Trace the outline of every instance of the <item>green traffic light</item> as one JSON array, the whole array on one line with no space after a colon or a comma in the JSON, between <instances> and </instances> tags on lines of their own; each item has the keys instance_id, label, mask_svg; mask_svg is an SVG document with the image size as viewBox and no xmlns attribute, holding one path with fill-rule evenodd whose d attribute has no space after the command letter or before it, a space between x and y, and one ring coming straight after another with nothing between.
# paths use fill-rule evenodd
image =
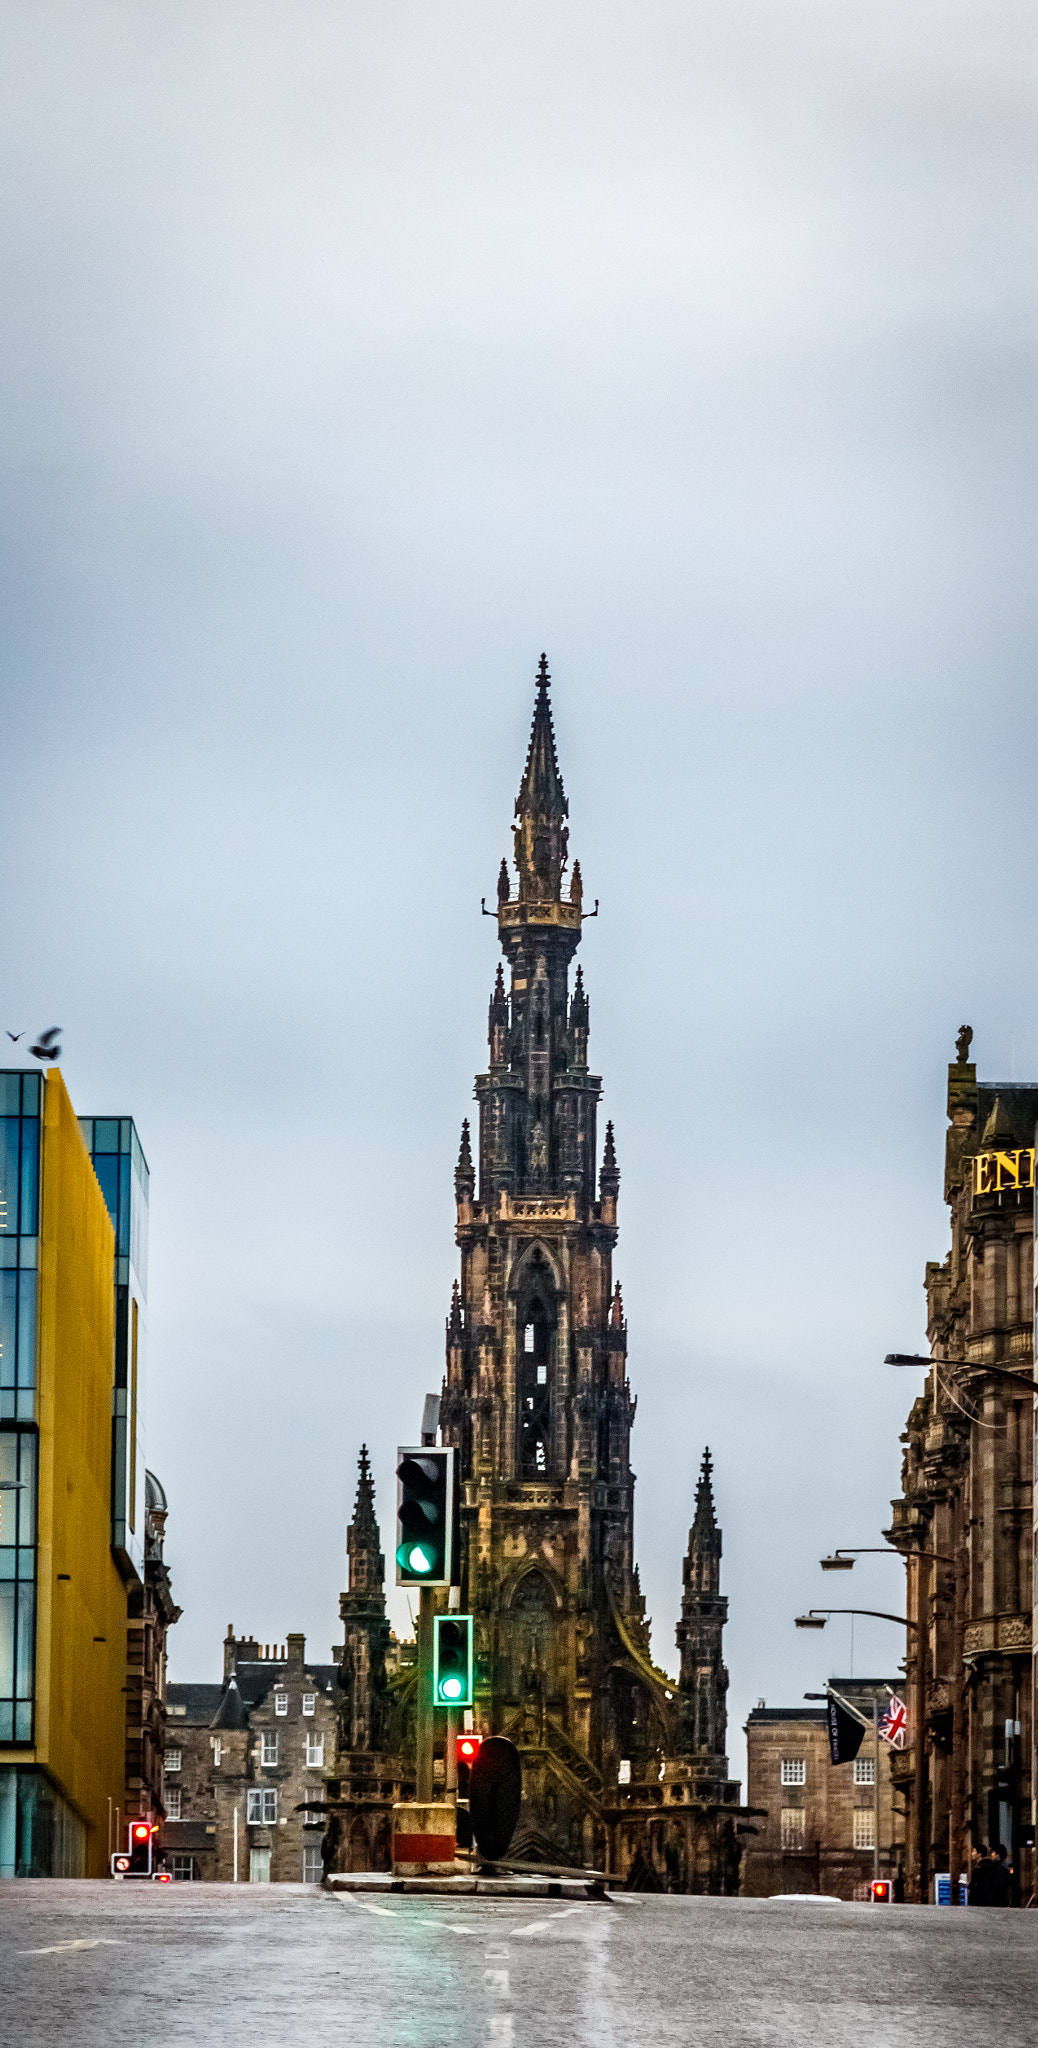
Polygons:
<instances>
[{"instance_id":1,"label":"green traffic light","mask_svg":"<svg viewBox=\"0 0 1038 2048\"><path fill-rule=\"evenodd\" d=\"M469 1706L473 1704L473 1621L471 1616L451 1612L434 1617L433 1658L433 1702L444 1707Z\"/></svg>"},{"instance_id":2,"label":"green traffic light","mask_svg":"<svg viewBox=\"0 0 1038 2048\"><path fill-rule=\"evenodd\" d=\"M432 1567L433 1561L421 1547L415 1546L409 1552L407 1562L409 1569L417 1574L428 1574Z\"/></svg>"}]
</instances>

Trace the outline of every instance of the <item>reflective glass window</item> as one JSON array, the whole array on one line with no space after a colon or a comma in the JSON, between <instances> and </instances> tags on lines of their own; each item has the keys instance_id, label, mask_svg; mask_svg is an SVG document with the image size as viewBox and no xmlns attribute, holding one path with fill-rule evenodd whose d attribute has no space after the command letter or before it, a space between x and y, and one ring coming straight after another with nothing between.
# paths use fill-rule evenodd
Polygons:
<instances>
[{"instance_id":1,"label":"reflective glass window","mask_svg":"<svg viewBox=\"0 0 1038 2048\"><path fill-rule=\"evenodd\" d=\"M35 1433L28 1430L0 1430L0 1549L0 1742L31 1741L34 1688L36 1563L36 1478L37 1444Z\"/></svg>"}]
</instances>

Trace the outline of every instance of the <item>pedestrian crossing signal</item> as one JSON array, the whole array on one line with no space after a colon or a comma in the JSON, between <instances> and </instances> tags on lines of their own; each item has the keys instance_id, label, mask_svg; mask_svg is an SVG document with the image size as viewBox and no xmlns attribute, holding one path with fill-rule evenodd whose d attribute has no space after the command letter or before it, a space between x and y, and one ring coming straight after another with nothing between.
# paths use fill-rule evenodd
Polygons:
<instances>
[{"instance_id":1,"label":"pedestrian crossing signal","mask_svg":"<svg viewBox=\"0 0 1038 2048\"><path fill-rule=\"evenodd\" d=\"M452 1708L471 1706L473 1701L473 1616L450 1613L434 1616L433 1667L433 1699L435 1705Z\"/></svg>"},{"instance_id":2,"label":"pedestrian crossing signal","mask_svg":"<svg viewBox=\"0 0 1038 2048\"><path fill-rule=\"evenodd\" d=\"M871 1902L876 1903L890 1903L892 1896L892 1886L889 1880L876 1879L872 1881L870 1888Z\"/></svg>"},{"instance_id":3,"label":"pedestrian crossing signal","mask_svg":"<svg viewBox=\"0 0 1038 2048\"><path fill-rule=\"evenodd\" d=\"M454 1511L455 1453L452 1448L423 1447L397 1450L397 1538L395 1550L398 1584L450 1585L451 1581Z\"/></svg>"}]
</instances>

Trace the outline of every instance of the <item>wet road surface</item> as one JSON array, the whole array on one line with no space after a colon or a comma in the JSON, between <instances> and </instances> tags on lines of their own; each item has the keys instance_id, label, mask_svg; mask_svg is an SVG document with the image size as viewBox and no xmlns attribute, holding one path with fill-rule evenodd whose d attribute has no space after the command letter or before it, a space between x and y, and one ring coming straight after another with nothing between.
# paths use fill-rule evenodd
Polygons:
<instances>
[{"instance_id":1,"label":"wet road surface","mask_svg":"<svg viewBox=\"0 0 1038 2048\"><path fill-rule=\"evenodd\" d=\"M1034 2048L1038 2040L1038 1912L983 1913L802 1903L619 1897L614 1903L343 1897L300 1886L132 1885L42 1882L0 1883L0 2043L9 2048L158 2048L158 2044L292 2048L328 2043L356 2048L557 2048L886 2048L954 2048L984 2039L1004 2048Z\"/></svg>"}]
</instances>

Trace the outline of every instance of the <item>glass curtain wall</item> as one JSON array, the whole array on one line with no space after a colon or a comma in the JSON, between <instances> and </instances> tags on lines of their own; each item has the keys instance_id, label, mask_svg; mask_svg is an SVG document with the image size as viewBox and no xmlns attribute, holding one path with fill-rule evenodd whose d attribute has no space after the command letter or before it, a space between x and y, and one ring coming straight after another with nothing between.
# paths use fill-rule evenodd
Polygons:
<instances>
[{"instance_id":1,"label":"glass curtain wall","mask_svg":"<svg viewBox=\"0 0 1038 2048\"><path fill-rule=\"evenodd\" d=\"M38 1441L36 1427L37 1291L41 1122L41 1083L38 1073L0 1072L0 1745L32 1742L34 1704Z\"/></svg>"},{"instance_id":2,"label":"glass curtain wall","mask_svg":"<svg viewBox=\"0 0 1038 2048\"><path fill-rule=\"evenodd\" d=\"M122 1565L144 1580L144 1457L145 1363L149 1171L132 1118L79 1118L79 1122L115 1232L116 1351L112 1433L112 1547Z\"/></svg>"}]
</instances>

